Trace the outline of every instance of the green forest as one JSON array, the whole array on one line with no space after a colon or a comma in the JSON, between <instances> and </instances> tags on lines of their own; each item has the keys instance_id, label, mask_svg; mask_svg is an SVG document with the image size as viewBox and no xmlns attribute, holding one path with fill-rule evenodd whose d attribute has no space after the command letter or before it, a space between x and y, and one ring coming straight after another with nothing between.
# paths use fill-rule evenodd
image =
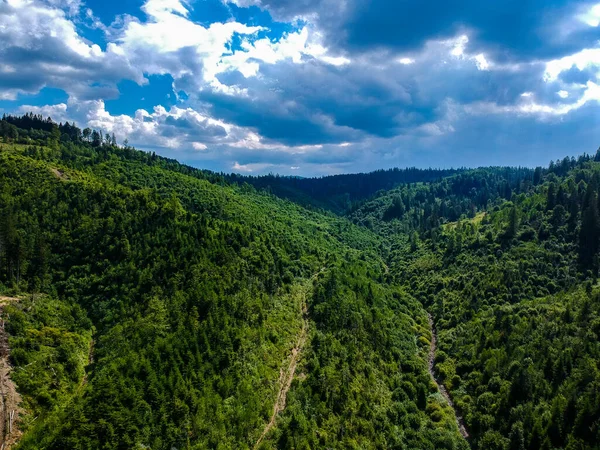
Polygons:
<instances>
[{"instance_id":1,"label":"green forest","mask_svg":"<svg viewBox=\"0 0 600 450\"><path fill-rule=\"evenodd\" d=\"M567 158L536 168L496 167L448 170L401 169L310 179L274 176L248 177L203 171L117 142L113 135L29 114L0 120L0 298L13 299L0 307L10 350L11 377L20 395L17 449L383 449L580 450L600 447L600 152Z\"/></svg>"}]
</instances>

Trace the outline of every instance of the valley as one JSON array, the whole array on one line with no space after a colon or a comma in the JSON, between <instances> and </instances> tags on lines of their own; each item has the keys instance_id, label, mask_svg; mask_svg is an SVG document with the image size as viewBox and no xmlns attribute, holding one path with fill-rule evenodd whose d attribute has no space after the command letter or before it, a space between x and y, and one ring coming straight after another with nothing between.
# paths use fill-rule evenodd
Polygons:
<instances>
[{"instance_id":1,"label":"valley","mask_svg":"<svg viewBox=\"0 0 600 450\"><path fill-rule=\"evenodd\" d=\"M297 449L320 448L489 450L594 449L600 439L600 291L597 284L600 265L600 153L570 157L536 169L501 167L445 171L410 169L310 179L230 176L199 170L133 147L87 141L69 126L72 135L58 141L42 126L0 137L0 299L5 320L3 384L10 370L11 396L8 425L22 435L9 446L16 449L144 448Z\"/></svg>"}]
</instances>

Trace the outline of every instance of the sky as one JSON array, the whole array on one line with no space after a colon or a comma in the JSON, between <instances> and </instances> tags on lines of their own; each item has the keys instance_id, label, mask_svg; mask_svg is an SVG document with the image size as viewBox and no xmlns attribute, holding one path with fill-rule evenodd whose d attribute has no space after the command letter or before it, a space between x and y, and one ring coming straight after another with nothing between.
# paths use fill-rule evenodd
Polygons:
<instances>
[{"instance_id":1,"label":"sky","mask_svg":"<svg viewBox=\"0 0 600 450\"><path fill-rule=\"evenodd\" d=\"M563 156L594 152L600 144L600 2L580 0L261 0L0 0L0 113L37 113L117 135L117 140L203 169L256 175L268 173L307 176L360 172L393 167L471 167L493 165L544 165Z\"/></svg>"}]
</instances>

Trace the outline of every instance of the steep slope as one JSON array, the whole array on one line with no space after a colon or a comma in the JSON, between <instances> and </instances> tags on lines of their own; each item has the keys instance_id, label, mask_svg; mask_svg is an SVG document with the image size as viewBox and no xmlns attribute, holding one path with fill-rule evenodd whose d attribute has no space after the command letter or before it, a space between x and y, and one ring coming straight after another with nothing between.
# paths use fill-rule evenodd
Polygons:
<instances>
[{"instance_id":1,"label":"steep slope","mask_svg":"<svg viewBox=\"0 0 600 450\"><path fill-rule=\"evenodd\" d=\"M346 261L329 270L317 279L308 310L310 338L310 344L299 366L301 374L294 382L288 396L288 404L278 427L266 440L265 448L354 448L369 449L382 448L469 449L468 443L460 436L452 411L436 392L425 366L430 337L426 316L417 301L400 289L387 287L376 282L377 278L383 276L379 268L362 266Z\"/></svg>"},{"instance_id":2,"label":"steep slope","mask_svg":"<svg viewBox=\"0 0 600 450\"><path fill-rule=\"evenodd\" d=\"M298 291L298 300L299 312L302 316L302 326L296 338L295 344L280 370L280 377L278 381L278 390L275 403L273 407L273 413L256 443L253 448L259 448L266 437L273 429L280 414L285 410L287 397L289 390L294 379L297 375L296 370L299 361L305 349L307 343L309 323L307 312L308 314L307 298L313 287L313 281L323 270L312 276Z\"/></svg>"},{"instance_id":3,"label":"steep slope","mask_svg":"<svg viewBox=\"0 0 600 450\"><path fill-rule=\"evenodd\" d=\"M84 141L72 127L44 122L41 129L21 130L0 148L0 294L22 298L19 303L6 306L13 379L23 397L20 448L255 448L594 449L600 440L600 291L596 283L600 267L600 154L552 163L548 169L490 168L448 174L442 179L418 179L385 192L343 195L345 179L336 187L333 178L305 183L330 183L334 202L326 206L323 196L286 179L281 184L291 199L348 213L348 219L299 207L236 177L233 185L225 178L130 148ZM381 178L365 176L373 185L396 186L387 173ZM457 414L468 431L468 441L460 435Z\"/></svg>"},{"instance_id":4,"label":"steep slope","mask_svg":"<svg viewBox=\"0 0 600 450\"><path fill-rule=\"evenodd\" d=\"M390 191L386 191L358 205L347 216L354 222L375 230L381 235L386 236L403 234L408 236L412 231L427 232L438 229L441 224L455 221L463 216L474 217L477 211L484 210L490 206L511 198L512 194L527 191L532 184L534 171L527 168L486 168L464 171L435 182L410 184L404 185Z\"/></svg>"},{"instance_id":5,"label":"steep slope","mask_svg":"<svg viewBox=\"0 0 600 450\"><path fill-rule=\"evenodd\" d=\"M594 449L600 440L600 394L599 293L597 287L600 222L598 211L600 164L585 154L577 160L569 158L544 170L537 170L531 179L524 179L507 201L496 195L470 196L432 196L397 218L385 220L385 207L371 210L366 206L358 210L355 220L364 220L359 213L367 211L375 225L390 241L390 272L395 279L424 304L434 318L439 347L436 353L434 370L461 414L469 431L473 449ZM420 191L433 192L440 188L432 185L404 190L386 197L416 198ZM462 219L453 222L434 211L440 211L444 202L446 210L462 211ZM435 224L410 219L427 216L436 218ZM474 209L470 212L462 207L470 198ZM415 236L408 243L406 233Z\"/></svg>"},{"instance_id":6,"label":"steep slope","mask_svg":"<svg viewBox=\"0 0 600 450\"><path fill-rule=\"evenodd\" d=\"M226 448L252 448L270 420L279 392L278 379L283 362L296 345L306 319L309 333L283 412L261 446L273 445L294 429L288 419L296 403L298 382L305 380L317 394L328 395L313 361L326 368L323 341L343 332L343 347L352 343L345 330L349 316L356 324L373 322L373 317L390 322L385 328L370 326L351 351L367 354L374 374L364 379L364 367L349 376L358 384L378 379L376 390L354 391L355 405L341 413L337 401L325 401L312 416L329 435L322 445L341 445L347 435L371 448L384 448L389 441L409 447L421 429L432 432L419 438L428 449L443 441L455 448L463 444L452 418L441 417L428 402L414 398L429 391L424 344L417 344L417 338L426 331L426 317L418 304L406 297L404 310L395 306L395 289L387 283L378 254L382 244L380 237L341 218L316 213L247 187L230 186L214 177L178 166L131 149L49 141L47 145L2 145L0 151L0 281L5 292L42 293L35 302L16 305L9 323L16 372L28 375L16 380L24 399L23 437L19 448ZM340 306L360 291L359 301L346 304L342 314L332 306L323 317L329 299L317 294L308 300L308 319L298 312L298 291L324 266L328 272L364 274L353 279L345 274L339 283ZM379 413L386 427L371 429L351 425L369 423L373 412L366 407L374 398L386 406ZM349 365L354 358L336 343L333 349ZM409 423L401 422L400 407L411 411L415 419ZM61 312L57 317L46 314L50 307ZM89 365L92 333L95 353ZM377 344L394 340L394 349ZM364 308L364 293L369 293L369 308ZM321 329L331 321L333 328Z\"/></svg>"},{"instance_id":7,"label":"steep slope","mask_svg":"<svg viewBox=\"0 0 600 450\"><path fill-rule=\"evenodd\" d=\"M266 190L282 198L288 199L305 206L321 208L340 214L346 213L356 205L361 203L370 198L380 191L387 191L404 184L433 182L464 171L464 169L425 169L409 168L403 169L395 168L387 170L380 170L368 173L349 174L326 176L318 178L283 177L276 175L257 176L225 175L226 179L239 184L249 184L260 190Z\"/></svg>"}]
</instances>

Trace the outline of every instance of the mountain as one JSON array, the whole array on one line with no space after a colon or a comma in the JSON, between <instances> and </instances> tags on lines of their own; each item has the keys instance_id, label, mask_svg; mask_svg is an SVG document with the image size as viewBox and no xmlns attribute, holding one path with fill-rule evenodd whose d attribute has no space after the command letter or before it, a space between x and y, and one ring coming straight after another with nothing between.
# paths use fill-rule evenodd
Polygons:
<instances>
[{"instance_id":1,"label":"mountain","mask_svg":"<svg viewBox=\"0 0 600 450\"><path fill-rule=\"evenodd\" d=\"M219 176L189 169L150 154L84 139L56 138L57 124L52 131L20 129L0 147L0 218L0 279L3 295L16 300L4 306L13 368L11 375L22 398L18 427L23 434L18 448L253 448L260 441L261 448L296 448L340 446L430 448L466 448L453 419L453 412L438 398L429 396L431 385L426 358L427 316L417 300L389 282L379 253L383 240L376 234L341 217L310 211L247 186L230 185ZM271 427L274 405L282 406Z\"/></svg>"},{"instance_id":2,"label":"mountain","mask_svg":"<svg viewBox=\"0 0 600 450\"><path fill-rule=\"evenodd\" d=\"M598 283L600 233L598 211L600 176L600 152L593 158L585 154L577 159L567 158L543 170L484 169L457 175L427 186L397 189L364 204L351 217L355 222L372 224L390 243L389 266L395 282L420 301L433 317L439 347L436 353L434 370L449 392L468 429L472 449L569 449L596 448L600 438L600 342L600 291Z\"/></svg>"},{"instance_id":3,"label":"mountain","mask_svg":"<svg viewBox=\"0 0 600 450\"><path fill-rule=\"evenodd\" d=\"M111 136L33 115L3 117L0 126L0 308L5 325L0 331L0 366L5 407L1 409L2 441L21 449L386 448L411 449L595 449L600 441L600 289L597 283L600 260L600 153L565 159L537 169L494 167L469 170L397 170L313 179L227 175L194 169L171 160L116 144Z\"/></svg>"},{"instance_id":4,"label":"mountain","mask_svg":"<svg viewBox=\"0 0 600 450\"><path fill-rule=\"evenodd\" d=\"M240 184L247 183L261 190L265 190L278 196L295 202L307 207L320 208L342 214L350 210L379 192L389 190L403 184L432 182L463 171L466 169L426 169L408 168L404 169L394 168L387 170L379 170L374 172L366 173L336 175L316 178L283 177L276 175L257 176L224 175L229 181Z\"/></svg>"}]
</instances>

